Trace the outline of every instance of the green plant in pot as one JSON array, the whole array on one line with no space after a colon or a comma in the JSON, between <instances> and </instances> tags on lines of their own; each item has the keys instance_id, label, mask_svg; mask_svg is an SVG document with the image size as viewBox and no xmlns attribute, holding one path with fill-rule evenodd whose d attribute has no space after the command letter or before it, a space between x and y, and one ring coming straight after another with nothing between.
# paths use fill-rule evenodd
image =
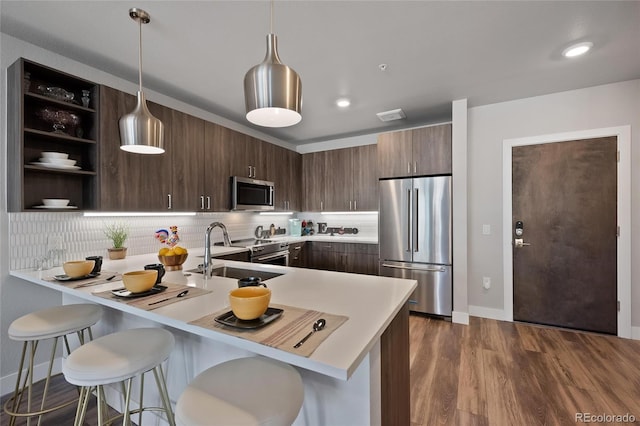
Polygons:
<instances>
[{"instance_id":1,"label":"green plant in pot","mask_svg":"<svg viewBox=\"0 0 640 426\"><path fill-rule=\"evenodd\" d=\"M128 237L129 229L127 225L122 223L113 223L105 226L104 233L107 238L112 241L113 246L108 249L109 258L112 260L122 259L126 257L127 248L123 246Z\"/></svg>"}]
</instances>

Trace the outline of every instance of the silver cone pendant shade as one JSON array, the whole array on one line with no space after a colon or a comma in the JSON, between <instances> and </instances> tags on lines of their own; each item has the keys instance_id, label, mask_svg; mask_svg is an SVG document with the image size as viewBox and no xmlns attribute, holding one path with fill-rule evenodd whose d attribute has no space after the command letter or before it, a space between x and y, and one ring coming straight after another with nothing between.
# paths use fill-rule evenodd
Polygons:
<instances>
[{"instance_id":1,"label":"silver cone pendant shade","mask_svg":"<svg viewBox=\"0 0 640 426\"><path fill-rule=\"evenodd\" d=\"M144 95L143 91L137 91L137 104L135 108L132 112L121 117L119 121L121 140L121 144L120 148L125 151L143 154L161 154L165 152L163 147L164 137L164 127L163 123L149 112Z\"/></svg>"},{"instance_id":2,"label":"silver cone pendant shade","mask_svg":"<svg viewBox=\"0 0 640 426\"><path fill-rule=\"evenodd\" d=\"M299 75L291 68L281 62L277 52L277 39L275 34L267 34L267 51L264 61L250 69L246 74L244 80L245 101L248 121L254 124L266 127L285 127L294 125L301 121L302 85Z\"/></svg>"},{"instance_id":3,"label":"silver cone pendant shade","mask_svg":"<svg viewBox=\"0 0 640 426\"><path fill-rule=\"evenodd\" d=\"M129 16L139 24L139 89L137 93L137 104L135 108L132 112L121 117L119 123L121 142L120 148L125 151L142 154L161 154L165 152L163 147L164 137L164 125L160 120L152 115L148 109L142 87L142 24L146 24L150 22L150 17L148 13L141 9L133 8L129 10Z\"/></svg>"}]
</instances>

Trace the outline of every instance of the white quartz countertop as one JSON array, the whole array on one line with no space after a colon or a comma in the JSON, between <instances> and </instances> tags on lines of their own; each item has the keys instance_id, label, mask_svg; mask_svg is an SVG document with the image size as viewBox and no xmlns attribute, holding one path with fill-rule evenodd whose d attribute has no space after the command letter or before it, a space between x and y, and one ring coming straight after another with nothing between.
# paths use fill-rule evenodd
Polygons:
<instances>
[{"instance_id":1,"label":"white quartz countertop","mask_svg":"<svg viewBox=\"0 0 640 426\"><path fill-rule=\"evenodd\" d=\"M228 307L228 292L237 286L237 279L214 277L205 280L201 274L187 272L202 262L202 250L190 249L189 257L183 266L183 271L167 272L162 281L209 289L211 293L177 302L151 311L147 311L125 304L92 295L92 293L123 287L122 281L75 289L42 279L63 273L61 267L43 271L23 270L11 271L12 276L92 302L125 312L199 336L221 342L313 371L342 380L347 380L365 357L406 302L416 286L417 281L374 276L228 261L214 261L214 265L221 264L251 269L284 273L280 276L269 280L267 284L272 291L272 303L316 310L349 317L348 321L333 333L307 358L237 337L189 324L189 322ZM156 254L129 256L123 260L111 261L105 259L102 267L103 271L124 272L142 269L145 264L158 263ZM213 247L213 254L231 254L235 248Z\"/></svg>"}]
</instances>

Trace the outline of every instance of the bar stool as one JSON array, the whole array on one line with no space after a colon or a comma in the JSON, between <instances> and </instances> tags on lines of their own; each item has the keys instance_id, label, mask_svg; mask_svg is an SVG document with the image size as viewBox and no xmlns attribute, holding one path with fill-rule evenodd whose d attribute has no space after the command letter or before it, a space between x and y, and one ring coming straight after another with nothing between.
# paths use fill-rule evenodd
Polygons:
<instances>
[{"instance_id":1,"label":"bar stool","mask_svg":"<svg viewBox=\"0 0 640 426\"><path fill-rule=\"evenodd\" d=\"M13 426L18 417L27 417L27 425L30 425L31 417L38 415L38 425L40 425L43 414L65 407L74 403L77 399L70 400L56 406L44 409L59 337L63 337L67 353L71 353L67 335L76 333L81 345L85 340L85 331L92 340L91 327L98 322L102 314L102 309L96 304L73 304L59 306L42 310L25 315L13 321L9 327L8 334L10 339L23 342L23 347L14 394L4 404L4 411L11 417L9 424ZM53 344L39 411L32 411L32 398L34 359L39 342L47 339L53 339ZM27 396L27 407L25 412L19 411L23 395L26 390ZM29 360L22 385L20 385L27 351L29 346Z\"/></svg>"},{"instance_id":2,"label":"bar stool","mask_svg":"<svg viewBox=\"0 0 640 426\"><path fill-rule=\"evenodd\" d=\"M68 382L82 387L74 424L78 426L83 424L92 388L97 390L98 426L115 419L105 419L104 394L103 386L124 381L125 404L122 416L124 416L123 423L131 424L130 414L139 413L138 425L142 422L142 411L165 411L169 425L175 425L164 375L161 365L168 357L174 347L175 339L169 331L159 328L138 328L118 332L95 339L72 352L63 363L63 374ZM153 371L163 407L144 407L143 400L144 373ZM132 379L140 375L140 409L130 410Z\"/></svg>"},{"instance_id":3,"label":"bar stool","mask_svg":"<svg viewBox=\"0 0 640 426\"><path fill-rule=\"evenodd\" d=\"M252 425L290 426L296 419L303 403L304 389L301 377L297 370L288 364L262 357L250 357L227 361L212 367L199 374L187 387L178 399L176 407L176 422L177 426Z\"/></svg>"}]
</instances>

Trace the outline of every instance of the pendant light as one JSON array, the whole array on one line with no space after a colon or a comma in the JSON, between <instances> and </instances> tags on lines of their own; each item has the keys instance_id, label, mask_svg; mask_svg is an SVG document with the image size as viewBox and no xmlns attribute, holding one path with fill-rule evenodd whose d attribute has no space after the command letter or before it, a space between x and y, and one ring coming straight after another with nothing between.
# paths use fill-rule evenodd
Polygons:
<instances>
[{"instance_id":1,"label":"pendant light","mask_svg":"<svg viewBox=\"0 0 640 426\"><path fill-rule=\"evenodd\" d=\"M142 154L161 154L165 152L163 147L164 131L164 126L162 122L151 114L147 107L146 101L142 89L142 24L146 24L150 22L150 16L146 11L136 8L129 9L129 16L139 24L139 88L137 94L137 104L135 108L132 112L121 117L119 121L121 144L120 148L125 151Z\"/></svg>"},{"instance_id":2,"label":"pendant light","mask_svg":"<svg viewBox=\"0 0 640 426\"><path fill-rule=\"evenodd\" d=\"M270 32L267 36L267 51L263 62L250 69L246 74L244 80L245 103L247 112L246 117L249 122L263 127L285 127L297 124L301 120L302 86L300 76L291 68L281 62L277 52L277 39L273 31L273 0L271 0Z\"/></svg>"}]
</instances>

